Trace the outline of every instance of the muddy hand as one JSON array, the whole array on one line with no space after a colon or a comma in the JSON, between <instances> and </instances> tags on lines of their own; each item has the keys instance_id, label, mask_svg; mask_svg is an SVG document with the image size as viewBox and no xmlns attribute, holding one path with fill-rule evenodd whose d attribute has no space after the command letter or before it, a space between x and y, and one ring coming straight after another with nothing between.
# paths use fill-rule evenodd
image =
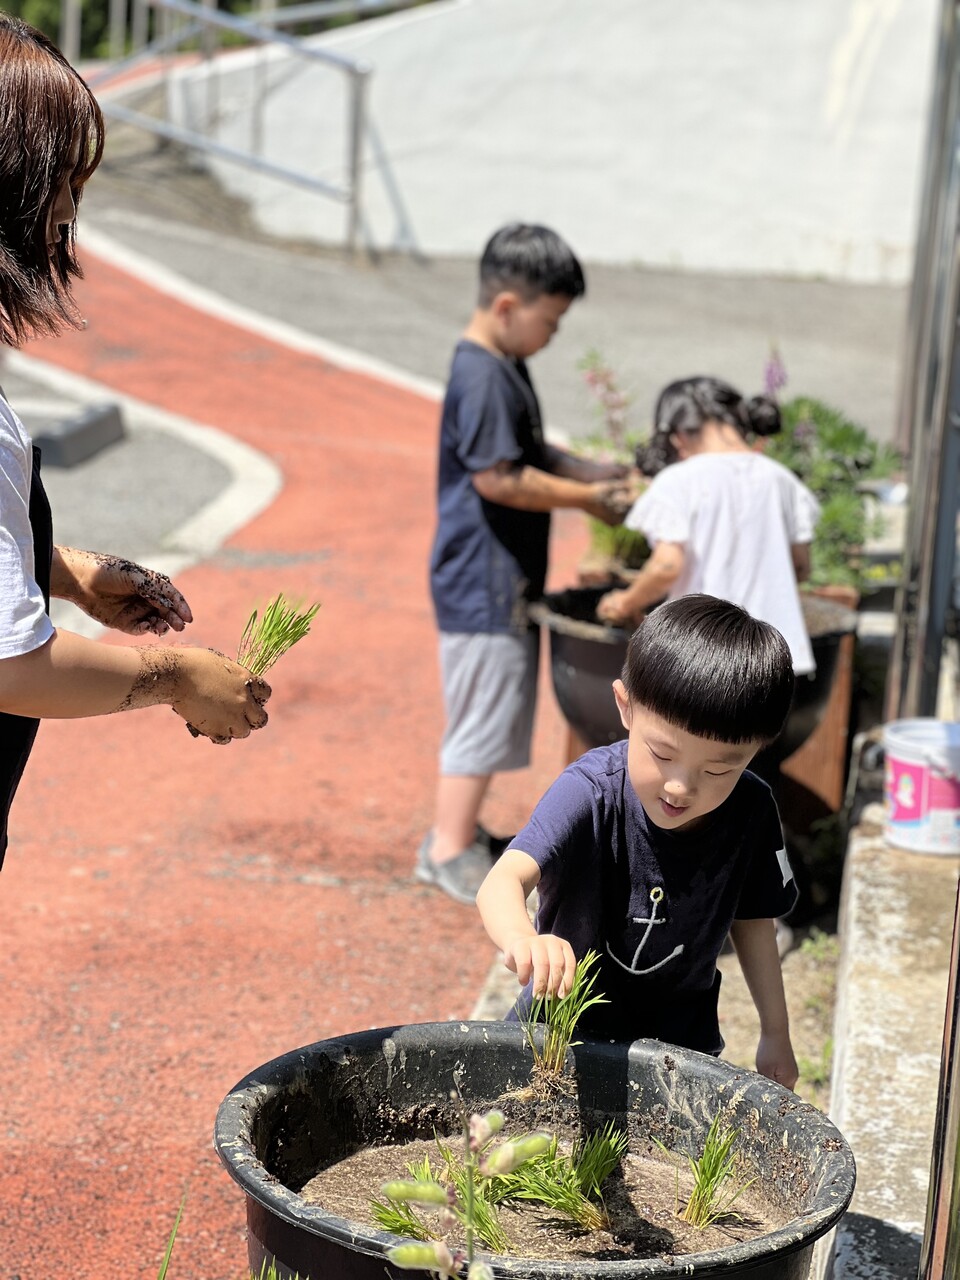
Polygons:
<instances>
[{"instance_id":1,"label":"muddy hand","mask_svg":"<svg viewBox=\"0 0 960 1280\"><path fill-rule=\"evenodd\" d=\"M640 622L644 611L636 609L631 605L628 590L616 590L608 593L599 600L596 610L597 617L603 622L615 625L625 625Z\"/></svg>"},{"instance_id":2,"label":"muddy hand","mask_svg":"<svg viewBox=\"0 0 960 1280\"><path fill-rule=\"evenodd\" d=\"M272 694L268 684L231 659L213 650L187 649L181 651L181 677L172 708L184 719L191 734L208 738L217 745L225 745L238 738L245 738L254 730L264 727L269 719L264 705Z\"/></svg>"},{"instance_id":3,"label":"muddy hand","mask_svg":"<svg viewBox=\"0 0 960 1280\"><path fill-rule=\"evenodd\" d=\"M589 514L611 526L621 524L632 504L633 499L630 487L620 482L597 482L590 486L592 492L584 508Z\"/></svg>"},{"instance_id":4,"label":"muddy hand","mask_svg":"<svg viewBox=\"0 0 960 1280\"><path fill-rule=\"evenodd\" d=\"M151 633L161 636L172 630L180 632L192 619L192 613L185 599L167 576L116 556L61 548L60 553L76 585L70 596L86 613L105 626L133 635Z\"/></svg>"}]
</instances>

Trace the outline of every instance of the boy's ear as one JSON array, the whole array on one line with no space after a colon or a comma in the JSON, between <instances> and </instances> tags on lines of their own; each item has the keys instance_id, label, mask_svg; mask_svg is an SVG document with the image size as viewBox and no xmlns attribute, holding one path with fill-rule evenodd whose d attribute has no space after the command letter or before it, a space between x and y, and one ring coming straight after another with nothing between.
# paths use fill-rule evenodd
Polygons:
<instances>
[{"instance_id":1,"label":"boy's ear","mask_svg":"<svg viewBox=\"0 0 960 1280\"><path fill-rule=\"evenodd\" d=\"M613 682L612 687L623 727L629 732L632 722L632 705L621 678Z\"/></svg>"},{"instance_id":2,"label":"boy's ear","mask_svg":"<svg viewBox=\"0 0 960 1280\"><path fill-rule=\"evenodd\" d=\"M497 320L503 322L509 319L519 304L521 298L514 292L507 289L495 295L490 305L490 310Z\"/></svg>"}]
</instances>

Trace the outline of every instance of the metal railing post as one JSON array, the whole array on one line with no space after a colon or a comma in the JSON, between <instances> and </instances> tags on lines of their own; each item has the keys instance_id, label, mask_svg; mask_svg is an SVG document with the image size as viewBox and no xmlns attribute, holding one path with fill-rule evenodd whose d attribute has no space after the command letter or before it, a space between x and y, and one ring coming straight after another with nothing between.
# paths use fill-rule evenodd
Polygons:
<instances>
[{"instance_id":1,"label":"metal railing post","mask_svg":"<svg viewBox=\"0 0 960 1280\"><path fill-rule=\"evenodd\" d=\"M109 55L111 59L118 59L123 56L125 50L127 31L127 0L110 0L109 7L109 30L108 43Z\"/></svg>"},{"instance_id":2,"label":"metal railing post","mask_svg":"<svg viewBox=\"0 0 960 1280\"><path fill-rule=\"evenodd\" d=\"M133 0L133 9L131 23L131 40L132 50L136 53L144 49L147 43L149 30L149 11L147 0Z\"/></svg>"},{"instance_id":3,"label":"metal railing post","mask_svg":"<svg viewBox=\"0 0 960 1280\"><path fill-rule=\"evenodd\" d=\"M362 210L362 181L363 147L366 125L367 91L370 67L358 67L352 74L348 145L349 195L346 240L346 248L349 255L355 255L361 230Z\"/></svg>"},{"instance_id":4,"label":"metal railing post","mask_svg":"<svg viewBox=\"0 0 960 1280\"><path fill-rule=\"evenodd\" d=\"M935 1121L927 1213L919 1270L919 1280L954 1280L960 1271L960 1134L960 1004L960 886L958 892L950 965L939 1088Z\"/></svg>"},{"instance_id":5,"label":"metal railing post","mask_svg":"<svg viewBox=\"0 0 960 1280\"><path fill-rule=\"evenodd\" d=\"M81 0L61 0L61 6L58 45L64 56L71 64L75 64L79 61L81 45Z\"/></svg>"}]
</instances>

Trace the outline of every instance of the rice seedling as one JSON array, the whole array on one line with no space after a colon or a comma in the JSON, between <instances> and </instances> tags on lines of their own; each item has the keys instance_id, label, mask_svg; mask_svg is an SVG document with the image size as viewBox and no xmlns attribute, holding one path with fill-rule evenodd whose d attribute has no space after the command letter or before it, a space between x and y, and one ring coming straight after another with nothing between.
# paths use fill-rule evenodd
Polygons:
<instances>
[{"instance_id":1,"label":"rice seedling","mask_svg":"<svg viewBox=\"0 0 960 1280\"><path fill-rule=\"evenodd\" d=\"M575 1147L572 1159L581 1188L585 1195L595 1197L600 1195L602 1185L619 1164L627 1152L629 1144L627 1132L616 1128L613 1121L609 1121L603 1129L595 1131Z\"/></svg>"},{"instance_id":2,"label":"rice seedling","mask_svg":"<svg viewBox=\"0 0 960 1280\"><path fill-rule=\"evenodd\" d=\"M608 1002L603 995L592 992L597 974L591 971L600 958L596 952L590 950L577 964L572 988L564 998L541 996L533 1001L525 1027L526 1035L537 1065L546 1076L557 1078L562 1074L568 1049L576 1043L573 1038L577 1024L586 1010L595 1005ZM542 1022L543 1028L542 1048L538 1043L533 1029Z\"/></svg>"},{"instance_id":3,"label":"rice seedling","mask_svg":"<svg viewBox=\"0 0 960 1280\"><path fill-rule=\"evenodd\" d=\"M571 1219L586 1230L598 1230L607 1223L604 1210L585 1195L576 1169L570 1157L561 1153L555 1137L550 1148L541 1156L527 1163L509 1175L497 1179L494 1194L499 1201L508 1199L535 1202Z\"/></svg>"},{"instance_id":4,"label":"rice seedling","mask_svg":"<svg viewBox=\"0 0 960 1280\"><path fill-rule=\"evenodd\" d=\"M261 617L255 608L248 620L238 648L237 661L258 676L263 675L296 643L310 631L310 624L320 607L319 602L301 610L299 601L289 602L281 593L265 607Z\"/></svg>"},{"instance_id":5,"label":"rice seedling","mask_svg":"<svg viewBox=\"0 0 960 1280\"><path fill-rule=\"evenodd\" d=\"M511 1199L536 1202L568 1217L587 1230L601 1229L608 1222L603 1206L593 1201L599 1199L601 1185L621 1160L628 1147L627 1135L611 1123L575 1146L571 1155L561 1154L556 1139L542 1156L528 1162L511 1174L494 1179L490 1189L496 1203Z\"/></svg>"},{"instance_id":6,"label":"rice seedling","mask_svg":"<svg viewBox=\"0 0 960 1280\"><path fill-rule=\"evenodd\" d=\"M167 1273L178 1233L185 1201L185 1196L179 1207L158 1275L157 1280L166 1280ZM249 1280L281 1280L278 1274L275 1262L268 1265L264 1260L259 1275L249 1272ZM292 1280L310 1280L307 1276L301 1277L297 1273Z\"/></svg>"},{"instance_id":7,"label":"rice seedling","mask_svg":"<svg viewBox=\"0 0 960 1280\"><path fill-rule=\"evenodd\" d=\"M685 1221L701 1229L729 1216L739 1216L733 1210L733 1205L754 1180L738 1181L735 1177L738 1160L733 1147L741 1131L725 1122L722 1113L718 1112L711 1123L704 1142L703 1152L699 1159L686 1155L687 1162L693 1175L694 1187L680 1216ZM662 1143L657 1142L663 1151L672 1156Z\"/></svg>"},{"instance_id":8,"label":"rice seedling","mask_svg":"<svg viewBox=\"0 0 960 1280\"><path fill-rule=\"evenodd\" d=\"M438 1192L443 1192L447 1202L443 1213L465 1226L465 1249L452 1252L443 1240L406 1240L387 1251L387 1259L400 1269L433 1271L440 1277L457 1277L464 1262L468 1267L468 1280L492 1280L491 1267L474 1259L476 1240L481 1239L499 1253L509 1249L509 1242L500 1225L486 1185L491 1178L511 1173L524 1163L542 1155L554 1140L549 1134L531 1134L490 1147L493 1138L503 1126L504 1116L498 1111L469 1115L461 1102L465 1148L464 1161L460 1162L449 1147L437 1139L449 1184L446 1188L431 1179L385 1184L381 1193L387 1200L438 1204Z\"/></svg>"},{"instance_id":9,"label":"rice seedling","mask_svg":"<svg viewBox=\"0 0 960 1280\"><path fill-rule=\"evenodd\" d=\"M508 1252L510 1242L500 1223L495 1203L491 1195L492 1181L481 1177L474 1179L473 1194L473 1230L477 1238L496 1254ZM458 1160L454 1152L437 1137L437 1145L444 1162L446 1176L454 1188L458 1204L465 1207L455 1211L460 1221L467 1225L465 1208L469 1199L470 1167Z\"/></svg>"},{"instance_id":10,"label":"rice seedling","mask_svg":"<svg viewBox=\"0 0 960 1280\"><path fill-rule=\"evenodd\" d=\"M174 1223L167 1245L166 1251L158 1273L158 1280L165 1280L167 1273L183 1212L185 1196L179 1206Z\"/></svg>"}]
</instances>

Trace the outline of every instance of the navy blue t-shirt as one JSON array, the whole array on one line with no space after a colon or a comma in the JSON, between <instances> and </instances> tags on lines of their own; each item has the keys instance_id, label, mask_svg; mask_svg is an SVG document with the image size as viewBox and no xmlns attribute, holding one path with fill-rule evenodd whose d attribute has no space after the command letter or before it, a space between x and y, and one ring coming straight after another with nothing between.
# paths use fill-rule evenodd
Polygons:
<instances>
[{"instance_id":1,"label":"navy blue t-shirt","mask_svg":"<svg viewBox=\"0 0 960 1280\"><path fill-rule=\"evenodd\" d=\"M797 894L784 845L778 812L769 785L745 771L725 802L689 831L666 831L650 821L629 779L626 740L592 750L568 767L542 798L528 823L510 844L531 856L541 869L537 931L568 940L579 960L591 948L601 956L594 988L611 1002L588 1010L578 1028L588 1035L623 1040L653 1037L711 1054L723 1048L716 1012L720 976L715 963L734 920L781 917L794 906ZM529 989L521 997L521 1007L528 1007Z\"/></svg>"},{"instance_id":2,"label":"navy blue t-shirt","mask_svg":"<svg viewBox=\"0 0 960 1280\"><path fill-rule=\"evenodd\" d=\"M431 589L439 630L449 632L482 633L522 632L527 629L526 603L541 596L546 574L550 514L527 512L484 501L473 486L472 476L503 461L546 469L546 457L538 402L523 361L500 357L471 341L462 340L456 348L442 411L438 479L438 522L430 562Z\"/></svg>"}]
</instances>

